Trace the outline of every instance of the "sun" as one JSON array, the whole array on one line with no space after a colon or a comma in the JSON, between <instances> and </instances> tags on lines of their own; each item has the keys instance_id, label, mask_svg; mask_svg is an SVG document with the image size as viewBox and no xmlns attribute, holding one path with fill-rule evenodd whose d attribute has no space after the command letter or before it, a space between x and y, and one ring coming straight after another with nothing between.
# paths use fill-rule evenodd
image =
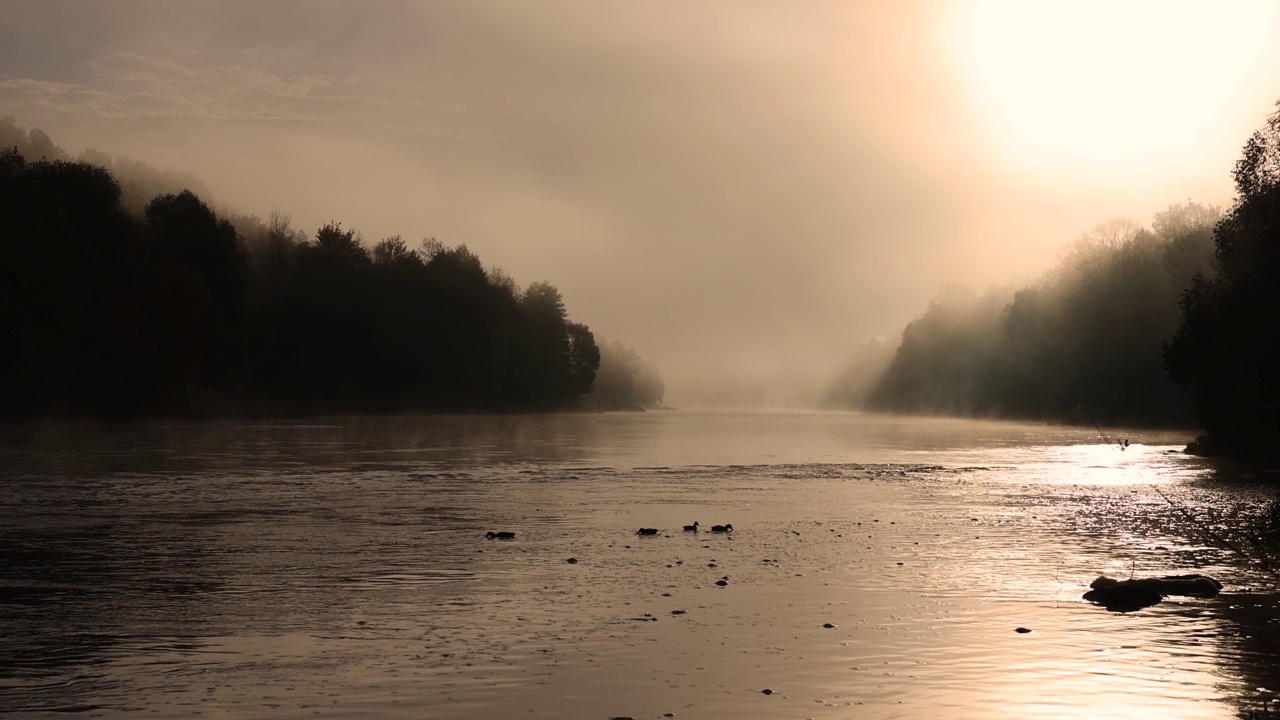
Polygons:
<instances>
[{"instance_id":1,"label":"sun","mask_svg":"<svg viewBox=\"0 0 1280 720\"><path fill-rule=\"evenodd\" d=\"M1184 150L1196 143L1199 135L1220 122L1241 93L1255 93L1279 41L1280 6L1265 0L1210 2L1079 0L1068 2L978 0L952 5L946 23L953 65L1000 145L1018 161L1036 164L1116 165Z\"/></svg>"}]
</instances>

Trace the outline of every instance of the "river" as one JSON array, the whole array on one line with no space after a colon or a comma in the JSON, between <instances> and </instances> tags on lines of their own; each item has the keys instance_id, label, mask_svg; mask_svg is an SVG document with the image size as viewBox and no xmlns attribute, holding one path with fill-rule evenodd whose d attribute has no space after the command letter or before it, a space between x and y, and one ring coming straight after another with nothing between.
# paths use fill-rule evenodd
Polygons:
<instances>
[{"instance_id":1,"label":"river","mask_svg":"<svg viewBox=\"0 0 1280 720\"><path fill-rule=\"evenodd\" d=\"M1262 487L1229 482L1205 461L1179 452L1191 433L1099 430L1033 424L890 417L849 413L714 413L668 412L534 416L333 418L313 421L9 428L0 438L0 712L7 717L404 718L982 718L1263 718L1280 683L1280 617L1271 579L1204 537L1204 525L1259 511L1272 496ZM1182 573L1210 573L1227 586L1216 599L1173 598L1135 613L1113 613L1080 599L1092 579ZM486 540L487 531L515 531L515 540ZM729 522L730 533L705 532Z\"/></svg>"}]
</instances>

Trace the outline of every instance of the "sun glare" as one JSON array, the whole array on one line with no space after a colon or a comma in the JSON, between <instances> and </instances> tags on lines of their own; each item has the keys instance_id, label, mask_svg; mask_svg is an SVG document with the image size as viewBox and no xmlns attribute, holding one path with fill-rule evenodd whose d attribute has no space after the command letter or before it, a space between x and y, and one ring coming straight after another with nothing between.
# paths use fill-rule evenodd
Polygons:
<instances>
[{"instance_id":1,"label":"sun glare","mask_svg":"<svg viewBox=\"0 0 1280 720\"><path fill-rule=\"evenodd\" d=\"M1182 150L1195 143L1199 134L1218 123L1240 93L1259 83L1279 38L1280 8L1264 0L1213 3L1089 0L1058 3L982 0L957 4L948 23L957 69L1003 145L1020 163L1114 165Z\"/></svg>"}]
</instances>

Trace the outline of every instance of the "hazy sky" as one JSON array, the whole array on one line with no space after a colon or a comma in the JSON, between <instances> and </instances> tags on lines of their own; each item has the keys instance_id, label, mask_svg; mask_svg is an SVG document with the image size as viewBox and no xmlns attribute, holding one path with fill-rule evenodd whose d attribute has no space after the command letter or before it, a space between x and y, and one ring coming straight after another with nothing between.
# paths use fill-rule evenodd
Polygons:
<instances>
[{"instance_id":1,"label":"hazy sky","mask_svg":"<svg viewBox=\"0 0 1280 720\"><path fill-rule=\"evenodd\" d=\"M1280 5L1268 2L825 2L646 0L395 2L327 0L96 0L2 0L0 15L0 114L42 129L73 154L89 146L203 177L219 206L262 216L280 208L308 235L329 219L360 230L368 243L393 234L465 244L523 284L546 279L561 288L572 316L604 337L629 343L663 370L672 404L695 403L706 390L758 383L784 373L817 383L849 346L868 336L892 337L947 283L985 284L1029 278L1051 265L1058 248L1102 220L1125 215L1146 224L1154 211L1187 199L1224 204L1231 199L1230 169L1242 145L1280 96Z\"/></svg>"}]
</instances>

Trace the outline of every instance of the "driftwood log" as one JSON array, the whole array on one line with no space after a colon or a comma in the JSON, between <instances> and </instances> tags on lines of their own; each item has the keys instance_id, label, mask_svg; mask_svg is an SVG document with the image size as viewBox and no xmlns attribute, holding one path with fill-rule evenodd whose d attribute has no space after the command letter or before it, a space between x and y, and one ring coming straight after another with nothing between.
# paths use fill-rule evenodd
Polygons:
<instances>
[{"instance_id":1,"label":"driftwood log","mask_svg":"<svg viewBox=\"0 0 1280 720\"><path fill-rule=\"evenodd\" d=\"M1223 586L1219 581L1207 576L1192 574L1139 579L1121 580L1101 576L1091 583L1091 590L1083 595L1083 599L1101 605L1112 611L1129 612L1157 604L1166 596L1174 595L1198 597L1215 597Z\"/></svg>"}]
</instances>

